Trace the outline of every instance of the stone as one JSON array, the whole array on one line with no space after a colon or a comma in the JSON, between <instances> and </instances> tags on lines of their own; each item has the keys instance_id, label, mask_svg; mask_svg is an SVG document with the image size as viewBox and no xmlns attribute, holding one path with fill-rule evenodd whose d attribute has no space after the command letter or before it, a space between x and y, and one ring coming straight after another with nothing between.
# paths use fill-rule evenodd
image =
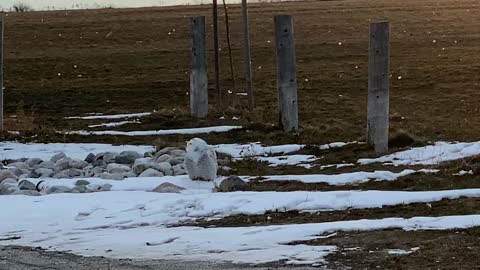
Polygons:
<instances>
[{"instance_id":1,"label":"stone","mask_svg":"<svg viewBox=\"0 0 480 270\"><path fill-rule=\"evenodd\" d=\"M123 151L115 157L115 163L122 164L132 164L134 163L136 159L142 158L142 157L138 152L132 151Z\"/></svg>"},{"instance_id":2,"label":"stone","mask_svg":"<svg viewBox=\"0 0 480 270\"><path fill-rule=\"evenodd\" d=\"M52 186L48 188L47 187L46 194L66 193L71 193L72 191L72 189L65 186L62 186L58 185L56 186Z\"/></svg>"},{"instance_id":3,"label":"stone","mask_svg":"<svg viewBox=\"0 0 480 270\"><path fill-rule=\"evenodd\" d=\"M244 191L248 190L249 185L239 177L237 176L230 176L222 181L218 187L218 191L221 192L229 192L240 191Z\"/></svg>"},{"instance_id":4,"label":"stone","mask_svg":"<svg viewBox=\"0 0 480 270\"><path fill-rule=\"evenodd\" d=\"M183 164L180 164L173 166L173 175L177 176L178 175L184 175L186 174L186 170L184 168Z\"/></svg>"},{"instance_id":5,"label":"stone","mask_svg":"<svg viewBox=\"0 0 480 270\"><path fill-rule=\"evenodd\" d=\"M154 189L152 190L153 192L162 193L179 193L184 190L186 189L168 182L165 182L158 186Z\"/></svg>"},{"instance_id":6,"label":"stone","mask_svg":"<svg viewBox=\"0 0 480 270\"><path fill-rule=\"evenodd\" d=\"M83 169L89 165L89 163L83 160L79 160L77 159L75 160L71 160L69 164L70 167L73 168L82 170Z\"/></svg>"},{"instance_id":7,"label":"stone","mask_svg":"<svg viewBox=\"0 0 480 270\"><path fill-rule=\"evenodd\" d=\"M219 166L227 166L230 162L229 160L225 159L218 159L217 162Z\"/></svg>"},{"instance_id":8,"label":"stone","mask_svg":"<svg viewBox=\"0 0 480 270\"><path fill-rule=\"evenodd\" d=\"M89 173L87 176L89 177L101 174L102 173L106 172L106 170L104 168L100 167L94 167Z\"/></svg>"},{"instance_id":9,"label":"stone","mask_svg":"<svg viewBox=\"0 0 480 270\"><path fill-rule=\"evenodd\" d=\"M159 163L160 169L160 173L161 171L164 175L171 176L173 175L173 171L172 166L170 163L166 162L161 162L163 163Z\"/></svg>"},{"instance_id":10,"label":"stone","mask_svg":"<svg viewBox=\"0 0 480 270\"><path fill-rule=\"evenodd\" d=\"M41 195L38 191L34 190L18 190L14 192L10 195L18 195L35 196L39 196Z\"/></svg>"},{"instance_id":11,"label":"stone","mask_svg":"<svg viewBox=\"0 0 480 270\"><path fill-rule=\"evenodd\" d=\"M167 161L173 166L180 164L183 164L184 163L184 159L182 157L182 159L177 157L175 158L173 158Z\"/></svg>"},{"instance_id":12,"label":"stone","mask_svg":"<svg viewBox=\"0 0 480 270\"><path fill-rule=\"evenodd\" d=\"M85 161L89 163L92 163L96 161L95 158L96 157L95 154L91 153L89 153L84 160Z\"/></svg>"},{"instance_id":13,"label":"stone","mask_svg":"<svg viewBox=\"0 0 480 270\"><path fill-rule=\"evenodd\" d=\"M110 184L105 184L101 186L100 191L111 191L112 185Z\"/></svg>"},{"instance_id":14,"label":"stone","mask_svg":"<svg viewBox=\"0 0 480 270\"><path fill-rule=\"evenodd\" d=\"M112 152L108 152L103 155L103 160L107 163L114 163L115 161L115 157L116 159L117 154Z\"/></svg>"},{"instance_id":15,"label":"stone","mask_svg":"<svg viewBox=\"0 0 480 270\"><path fill-rule=\"evenodd\" d=\"M174 158L172 156L168 154L163 154L165 155L162 155L157 158L156 157L156 162L160 163L165 162L170 162L168 161Z\"/></svg>"},{"instance_id":16,"label":"stone","mask_svg":"<svg viewBox=\"0 0 480 270\"><path fill-rule=\"evenodd\" d=\"M144 158L152 158L153 157L153 153L149 152L145 152L144 154Z\"/></svg>"},{"instance_id":17,"label":"stone","mask_svg":"<svg viewBox=\"0 0 480 270\"><path fill-rule=\"evenodd\" d=\"M0 185L0 194L4 195L8 195L13 193L19 190L18 183L13 179L6 179L2 181Z\"/></svg>"},{"instance_id":18,"label":"stone","mask_svg":"<svg viewBox=\"0 0 480 270\"><path fill-rule=\"evenodd\" d=\"M16 180L18 179L18 177L10 171L8 170L1 170L0 173L0 182L1 182L6 179L8 178Z\"/></svg>"},{"instance_id":19,"label":"stone","mask_svg":"<svg viewBox=\"0 0 480 270\"><path fill-rule=\"evenodd\" d=\"M36 185L28 180L24 179L26 180L21 180L18 184L19 189L22 190L37 190Z\"/></svg>"},{"instance_id":20,"label":"stone","mask_svg":"<svg viewBox=\"0 0 480 270\"><path fill-rule=\"evenodd\" d=\"M135 172L129 171L131 172L126 172L121 174L125 177L123 178L128 178L137 177L137 174L133 173Z\"/></svg>"},{"instance_id":21,"label":"stone","mask_svg":"<svg viewBox=\"0 0 480 270\"><path fill-rule=\"evenodd\" d=\"M163 155L164 154L170 153L172 150L176 150L180 148L174 147L166 147L160 150L153 156L155 159Z\"/></svg>"},{"instance_id":22,"label":"stone","mask_svg":"<svg viewBox=\"0 0 480 270\"><path fill-rule=\"evenodd\" d=\"M13 167L14 168L7 169L11 172L16 176L18 177L22 175L23 174L28 173L28 170L25 170L25 171L21 169Z\"/></svg>"},{"instance_id":23,"label":"stone","mask_svg":"<svg viewBox=\"0 0 480 270\"><path fill-rule=\"evenodd\" d=\"M8 164L9 167L12 167L24 170L31 170L31 167L26 164L23 162L16 162Z\"/></svg>"},{"instance_id":24,"label":"stone","mask_svg":"<svg viewBox=\"0 0 480 270\"><path fill-rule=\"evenodd\" d=\"M39 158L30 158L26 160L25 163L26 164L30 167L34 167L32 166L39 164L43 162L43 160Z\"/></svg>"},{"instance_id":25,"label":"stone","mask_svg":"<svg viewBox=\"0 0 480 270\"><path fill-rule=\"evenodd\" d=\"M75 182L75 186L85 186L90 184L90 182L86 180L80 179L82 180L79 180Z\"/></svg>"},{"instance_id":26,"label":"stone","mask_svg":"<svg viewBox=\"0 0 480 270\"><path fill-rule=\"evenodd\" d=\"M178 157L184 157L186 153L186 151L179 149L175 149L177 150L173 150L169 153L173 156Z\"/></svg>"},{"instance_id":27,"label":"stone","mask_svg":"<svg viewBox=\"0 0 480 270\"><path fill-rule=\"evenodd\" d=\"M54 170L49 168L38 168L31 172L33 172L39 176L37 177L52 177L54 173Z\"/></svg>"},{"instance_id":28,"label":"stone","mask_svg":"<svg viewBox=\"0 0 480 270\"><path fill-rule=\"evenodd\" d=\"M154 170L160 171L161 169L160 165L157 163L152 161L148 161L143 163L138 163L134 165L133 165L132 169L134 173L139 174L140 174L146 170L151 168L152 169L156 169Z\"/></svg>"},{"instance_id":29,"label":"stone","mask_svg":"<svg viewBox=\"0 0 480 270\"><path fill-rule=\"evenodd\" d=\"M35 165L32 167L33 169L44 168L52 169L53 170L55 166L55 163L51 161L44 161L40 163Z\"/></svg>"},{"instance_id":30,"label":"stone","mask_svg":"<svg viewBox=\"0 0 480 270\"><path fill-rule=\"evenodd\" d=\"M61 159L56 162L54 168L55 172L60 172L65 170L71 168L70 166L70 162L73 160L67 157L66 157Z\"/></svg>"},{"instance_id":31,"label":"stone","mask_svg":"<svg viewBox=\"0 0 480 270\"><path fill-rule=\"evenodd\" d=\"M72 168L71 169L67 169L57 173L57 174L54 175L54 178L71 178L83 176L83 172L81 170Z\"/></svg>"},{"instance_id":32,"label":"stone","mask_svg":"<svg viewBox=\"0 0 480 270\"><path fill-rule=\"evenodd\" d=\"M140 174L139 177L163 177L164 175L163 173L154 169L150 168Z\"/></svg>"},{"instance_id":33,"label":"stone","mask_svg":"<svg viewBox=\"0 0 480 270\"><path fill-rule=\"evenodd\" d=\"M106 169L106 168L108 164L103 160L97 160L93 162L92 165L92 166L96 167L100 167L104 169Z\"/></svg>"},{"instance_id":34,"label":"stone","mask_svg":"<svg viewBox=\"0 0 480 270\"><path fill-rule=\"evenodd\" d=\"M34 171L31 171L28 173L27 178L40 178L40 174L33 170Z\"/></svg>"},{"instance_id":35,"label":"stone","mask_svg":"<svg viewBox=\"0 0 480 270\"><path fill-rule=\"evenodd\" d=\"M123 180L125 178L123 174L117 173L112 174L105 172L104 173L100 173L97 177L102 178L100 179L115 180Z\"/></svg>"},{"instance_id":36,"label":"stone","mask_svg":"<svg viewBox=\"0 0 480 270\"><path fill-rule=\"evenodd\" d=\"M58 153L51 157L50 160L51 162L55 163L59 160L67 157L65 153L61 152L59 153Z\"/></svg>"},{"instance_id":37,"label":"stone","mask_svg":"<svg viewBox=\"0 0 480 270\"><path fill-rule=\"evenodd\" d=\"M113 163L109 163L106 169L109 173L122 173L131 171L131 169L129 166L121 164Z\"/></svg>"},{"instance_id":38,"label":"stone","mask_svg":"<svg viewBox=\"0 0 480 270\"><path fill-rule=\"evenodd\" d=\"M8 179L5 179L1 181L0 182L0 186L6 184L10 184L15 185L19 184L17 182L17 180L10 178L6 178Z\"/></svg>"}]
</instances>

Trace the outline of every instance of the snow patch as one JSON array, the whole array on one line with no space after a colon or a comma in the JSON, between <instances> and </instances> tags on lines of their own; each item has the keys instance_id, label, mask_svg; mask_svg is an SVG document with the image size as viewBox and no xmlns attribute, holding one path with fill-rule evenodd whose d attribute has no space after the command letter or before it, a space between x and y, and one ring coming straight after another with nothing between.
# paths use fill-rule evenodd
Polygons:
<instances>
[{"instance_id":1,"label":"snow patch","mask_svg":"<svg viewBox=\"0 0 480 270\"><path fill-rule=\"evenodd\" d=\"M165 130L143 131L85 131L85 130L65 132L61 134L74 135L102 135L125 136L149 136L162 135L185 134L199 134L217 132L228 132L237 129L241 129L243 126L213 126L211 127L195 128L175 129Z\"/></svg>"}]
</instances>

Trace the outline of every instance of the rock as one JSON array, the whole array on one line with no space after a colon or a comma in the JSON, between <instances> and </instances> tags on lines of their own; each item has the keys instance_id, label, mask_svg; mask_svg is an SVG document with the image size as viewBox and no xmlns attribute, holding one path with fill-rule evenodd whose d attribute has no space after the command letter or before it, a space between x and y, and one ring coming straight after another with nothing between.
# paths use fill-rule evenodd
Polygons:
<instances>
[{"instance_id":1,"label":"rock","mask_svg":"<svg viewBox=\"0 0 480 270\"><path fill-rule=\"evenodd\" d=\"M0 182L1 182L6 179L8 178L16 180L18 179L18 177L10 171L8 170L1 170L0 173Z\"/></svg>"},{"instance_id":2,"label":"rock","mask_svg":"<svg viewBox=\"0 0 480 270\"><path fill-rule=\"evenodd\" d=\"M71 160L69 164L69 165L71 168L80 169L80 170L83 169L89 165L89 163L83 160Z\"/></svg>"},{"instance_id":3,"label":"rock","mask_svg":"<svg viewBox=\"0 0 480 270\"><path fill-rule=\"evenodd\" d=\"M33 172L39 176L37 177L52 177L54 173L54 171L53 169L45 168L38 168L31 172ZM34 176L33 178L35 178Z\"/></svg>"},{"instance_id":4,"label":"rock","mask_svg":"<svg viewBox=\"0 0 480 270\"><path fill-rule=\"evenodd\" d=\"M72 168L71 169L67 169L60 172L54 175L54 178L71 178L83 176L83 172L81 170Z\"/></svg>"},{"instance_id":5,"label":"rock","mask_svg":"<svg viewBox=\"0 0 480 270\"><path fill-rule=\"evenodd\" d=\"M132 151L123 151L115 157L115 162L119 164L132 164L134 163L136 159L142 158L142 157L138 152Z\"/></svg>"},{"instance_id":6,"label":"rock","mask_svg":"<svg viewBox=\"0 0 480 270\"><path fill-rule=\"evenodd\" d=\"M50 161L45 161L43 162L42 162L33 166L32 168L35 169L41 168L45 168L54 170L55 164L54 162Z\"/></svg>"},{"instance_id":7,"label":"rock","mask_svg":"<svg viewBox=\"0 0 480 270\"><path fill-rule=\"evenodd\" d=\"M173 156L178 157L184 157L186 153L186 151L179 149L175 149L177 150L173 150L169 153Z\"/></svg>"},{"instance_id":8,"label":"rock","mask_svg":"<svg viewBox=\"0 0 480 270\"><path fill-rule=\"evenodd\" d=\"M123 178L128 178L137 177L137 173L136 175L135 173L131 171L129 172L123 173L121 174L125 177Z\"/></svg>"},{"instance_id":9,"label":"rock","mask_svg":"<svg viewBox=\"0 0 480 270\"><path fill-rule=\"evenodd\" d=\"M73 188L72 188L71 192L74 193L86 193L91 191L84 185L79 185L81 186L76 186Z\"/></svg>"},{"instance_id":10,"label":"rock","mask_svg":"<svg viewBox=\"0 0 480 270\"><path fill-rule=\"evenodd\" d=\"M34 167L32 166L39 164L43 162L43 160L39 158L30 158L26 160L25 163L26 164L30 167Z\"/></svg>"},{"instance_id":11,"label":"rock","mask_svg":"<svg viewBox=\"0 0 480 270\"><path fill-rule=\"evenodd\" d=\"M82 180L79 180L75 182L75 186L85 186L90 184L90 182L86 180L80 179Z\"/></svg>"},{"instance_id":12,"label":"rock","mask_svg":"<svg viewBox=\"0 0 480 270\"><path fill-rule=\"evenodd\" d=\"M72 189L65 186L50 186L46 191L47 194L64 193L71 193L72 191Z\"/></svg>"},{"instance_id":13,"label":"rock","mask_svg":"<svg viewBox=\"0 0 480 270\"><path fill-rule=\"evenodd\" d=\"M178 186L168 182L165 182L158 186L154 189L152 190L153 192L164 193L179 193L183 190L185 190L185 188Z\"/></svg>"},{"instance_id":14,"label":"rock","mask_svg":"<svg viewBox=\"0 0 480 270\"><path fill-rule=\"evenodd\" d=\"M153 157L153 153L149 152L145 152L144 154L144 158L152 158Z\"/></svg>"},{"instance_id":15,"label":"rock","mask_svg":"<svg viewBox=\"0 0 480 270\"><path fill-rule=\"evenodd\" d=\"M185 175L186 173L186 169L185 171L184 166L183 164L179 164L177 165L176 165L172 167L173 169L173 175Z\"/></svg>"},{"instance_id":16,"label":"rock","mask_svg":"<svg viewBox=\"0 0 480 270\"><path fill-rule=\"evenodd\" d=\"M225 159L218 159L217 162L219 166L227 166L230 162L229 160Z\"/></svg>"},{"instance_id":17,"label":"rock","mask_svg":"<svg viewBox=\"0 0 480 270\"><path fill-rule=\"evenodd\" d=\"M17 184L16 180L12 179L5 179L1 182L0 187L0 194L4 195L8 195L13 193L19 190L18 184Z\"/></svg>"},{"instance_id":18,"label":"rock","mask_svg":"<svg viewBox=\"0 0 480 270\"><path fill-rule=\"evenodd\" d=\"M170 162L168 161L174 158L172 156L168 154L163 154L165 155L162 155L157 158L156 157L156 162L160 163L165 162Z\"/></svg>"},{"instance_id":19,"label":"rock","mask_svg":"<svg viewBox=\"0 0 480 270\"><path fill-rule=\"evenodd\" d=\"M137 174L140 174L146 170L151 168L152 169L156 169L154 170L160 171L161 169L160 165L158 163L151 161L147 161L147 162L135 164L132 168L133 172Z\"/></svg>"},{"instance_id":20,"label":"rock","mask_svg":"<svg viewBox=\"0 0 480 270\"><path fill-rule=\"evenodd\" d=\"M248 183L247 183L237 176L230 176L222 181L219 186L218 189L219 192L228 192L239 191L243 191L247 190L249 186Z\"/></svg>"},{"instance_id":21,"label":"rock","mask_svg":"<svg viewBox=\"0 0 480 270\"><path fill-rule=\"evenodd\" d=\"M27 178L39 178L40 176L40 174L36 172L33 170L34 171L30 171L27 176Z\"/></svg>"},{"instance_id":22,"label":"rock","mask_svg":"<svg viewBox=\"0 0 480 270\"><path fill-rule=\"evenodd\" d=\"M153 157L156 159L161 156L165 154L169 153L173 150L177 150L180 148L174 147L168 147L164 148L160 150L156 153L155 154Z\"/></svg>"},{"instance_id":23,"label":"rock","mask_svg":"<svg viewBox=\"0 0 480 270\"><path fill-rule=\"evenodd\" d=\"M173 166L178 165L178 164L182 164L184 163L184 159L181 159L177 157L178 158L173 158L167 161Z\"/></svg>"},{"instance_id":24,"label":"rock","mask_svg":"<svg viewBox=\"0 0 480 270\"><path fill-rule=\"evenodd\" d=\"M66 157L61 159L56 162L54 168L55 172L60 172L65 170L71 168L70 166L70 162L73 160L67 157Z\"/></svg>"},{"instance_id":25,"label":"rock","mask_svg":"<svg viewBox=\"0 0 480 270\"><path fill-rule=\"evenodd\" d=\"M32 169L26 164L22 162L15 162L7 165L10 167L12 167L24 170L28 170Z\"/></svg>"},{"instance_id":26,"label":"rock","mask_svg":"<svg viewBox=\"0 0 480 270\"><path fill-rule=\"evenodd\" d=\"M99 191L111 191L112 185L110 184L106 184L102 185Z\"/></svg>"},{"instance_id":27,"label":"rock","mask_svg":"<svg viewBox=\"0 0 480 270\"><path fill-rule=\"evenodd\" d=\"M105 173L101 173L96 177L102 178L100 179L115 180L122 180L126 177L122 174L118 173L111 174L106 172Z\"/></svg>"},{"instance_id":28,"label":"rock","mask_svg":"<svg viewBox=\"0 0 480 270\"><path fill-rule=\"evenodd\" d=\"M103 155L103 160L107 163L114 163L115 161L115 157L116 159L117 154L112 152L108 152Z\"/></svg>"},{"instance_id":29,"label":"rock","mask_svg":"<svg viewBox=\"0 0 480 270\"><path fill-rule=\"evenodd\" d=\"M22 190L37 190L36 185L28 180L24 179L26 180L21 180L18 184L19 189Z\"/></svg>"},{"instance_id":30,"label":"rock","mask_svg":"<svg viewBox=\"0 0 480 270\"><path fill-rule=\"evenodd\" d=\"M131 171L131 168L129 166L121 164L113 163L109 163L111 164L108 164L107 168L106 168L109 173L122 173Z\"/></svg>"},{"instance_id":31,"label":"rock","mask_svg":"<svg viewBox=\"0 0 480 270\"><path fill-rule=\"evenodd\" d=\"M94 167L89 173L87 176L89 177L101 174L102 173L106 172L106 170L104 168L100 167Z\"/></svg>"},{"instance_id":32,"label":"rock","mask_svg":"<svg viewBox=\"0 0 480 270\"><path fill-rule=\"evenodd\" d=\"M163 177L164 175L163 173L154 169L150 168L140 174L139 177Z\"/></svg>"},{"instance_id":33,"label":"rock","mask_svg":"<svg viewBox=\"0 0 480 270\"><path fill-rule=\"evenodd\" d=\"M28 170L24 170L17 168L14 167L14 168L7 169L11 172L16 176L18 177L22 175L23 174L28 173Z\"/></svg>"},{"instance_id":34,"label":"rock","mask_svg":"<svg viewBox=\"0 0 480 270\"><path fill-rule=\"evenodd\" d=\"M95 154L91 153L89 153L84 160L85 161L89 163L92 163L96 161L95 158L96 157Z\"/></svg>"},{"instance_id":35,"label":"rock","mask_svg":"<svg viewBox=\"0 0 480 270\"><path fill-rule=\"evenodd\" d=\"M159 163L160 169L160 173L161 171L164 175L171 176L173 175L173 171L172 166L170 163L166 162L161 162L163 163Z\"/></svg>"},{"instance_id":36,"label":"rock","mask_svg":"<svg viewBox=\"0 0 480 270\"><path fill-rule=\"evenodd\" d=\"M1 185L10 184L15 185L19 184L17 182L17 180L10 178L6 178L8 179L5 179L1 181L0 182L0 187Z\"/></svg>"},{"instance_id":37,"label":"rock","mask_svg":"<svg viewBox=\"0 0 480 270\"><path fill-rule=\"evenodd\" d=\"M35 196L39 196L41 195L38 191L34 190L18 190L14 192L10 195L18 195Z\"/></svg>"},{"instance_id":38,"label":"rock","mask_svg":"<svg viewBox=\"0 0 480 270\"><path fill-rule=\"evenodd\" d=\"M51 162L55 163L59 160L67 157L65 153L61 152L59 153L58 153L51 157L50 160Z\"/></svg>"},{"instance_id":39,"label":"rock","mask_svg":"<svg viewBox=\"0 0 480 270\"><path fill-rule=\"evenodd\" d=\"M97 160L95 161L91 164L95 167L100 167L104 169L106 169L106 168L108 164L103 160Z\"/></svg>"}]
</instances>

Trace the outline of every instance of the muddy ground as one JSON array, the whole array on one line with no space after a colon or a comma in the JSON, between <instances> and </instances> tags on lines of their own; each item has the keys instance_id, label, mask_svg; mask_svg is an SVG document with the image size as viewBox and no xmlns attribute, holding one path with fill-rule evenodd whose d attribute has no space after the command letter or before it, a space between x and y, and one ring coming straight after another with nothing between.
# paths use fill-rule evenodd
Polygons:
<instances>
[{"instance_id":1,"label":"muddy ground","mask_svg":"<svg viewBox=\"0 0 480 270\"><path fill-rule=\"evenodd\" d=\"M220 12L222 91L227 97L222 105L216 103L213 82L212 27L209 6L59 11L0 14L5 23L5 90L6 128L11 131L20 131L20 135L4 133L2 139L38 140L44 142L97 142L143 144L155 144L160 147L184 144L192 135L152 136L143 137L62 135L57 133L81 129L104 120L76 120L63 118L91 113L131 113L158 110L153 115L141 119L142 125L132 124L118 127L113 130L143 130L197 127L212 125L242 125L245 129L219 134L199 135L211 144L260 141L269 144L295 143L318 144L340 141L363 140L366 124L368 26L371 21L386 20L391 21L391 151L439 140L477 141L480 137L480 37L479 2L472 0L408 0L346 0L342 1L316 1L254 4L250 6L252 57L256 110L245 110L246 99L227 92L243 92L241 32L240 10L238 5L229 6L236 79L235 89L229 76L226 40L222 8ZM455 231L429 231L405 232L398 230L340 233L335 237L311 241L305 244L336 244L341 251L328 257L329 266L335 269L471 269L478 267L478 229ZM479 199L460 198L427 204L404 205L374 209L327 212L316 214L275 212L257 216L236 216L217 221L199 222L204 226L246 226L272 224L305 223L371 218L479 214ZM370 182L357 185L334 186L293 182L253 182L249 189L259 191L332 190L369 189L414 191L480 187L479 177L480 159L476 157L433 167L441 171L435 175L413 174L394 181ZM300 133L284 134L277 127L276 85L273 17L277 14L290 14L294 16L297 57L300 124ZM190 45L190 16L207 15L211 113L207 119L194 119L188 116ZM400 171L407 167L386 167L378 164L346 167L339 170L314 168L309 170L292 166L273 168L254 160L232 163L233 174L267 175L272 174L334 173L364 170L382 170ZM355 163L358 158L375 156L367 146L355 144L338 150L322 151L314 147L306 147L301 153L322 156L316 164ZM383 249L421 247L410 255L389 255ZM452 176L460 170L472 170L472 175ZM409 134L407 141L397 134Z\"/></svg>"}]
</instances>

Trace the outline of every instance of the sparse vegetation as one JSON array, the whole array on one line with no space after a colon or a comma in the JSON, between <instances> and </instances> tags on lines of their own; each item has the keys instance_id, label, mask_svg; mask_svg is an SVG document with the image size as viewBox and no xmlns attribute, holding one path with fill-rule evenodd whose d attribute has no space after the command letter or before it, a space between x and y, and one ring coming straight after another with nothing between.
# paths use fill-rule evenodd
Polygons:
<instances>
[{"instance_id":1,"label":"sparse vegetation","mask_svg":"<svg viewBox=\"0 0 480 270\"><path fill-rule=\"evenodd\" d=\"M27 4L19 2L20 3L16 3L12 6L11 10L15 12L27 12L34 11L34 9L30 6Z\"/></svg>"}]
</instances>

